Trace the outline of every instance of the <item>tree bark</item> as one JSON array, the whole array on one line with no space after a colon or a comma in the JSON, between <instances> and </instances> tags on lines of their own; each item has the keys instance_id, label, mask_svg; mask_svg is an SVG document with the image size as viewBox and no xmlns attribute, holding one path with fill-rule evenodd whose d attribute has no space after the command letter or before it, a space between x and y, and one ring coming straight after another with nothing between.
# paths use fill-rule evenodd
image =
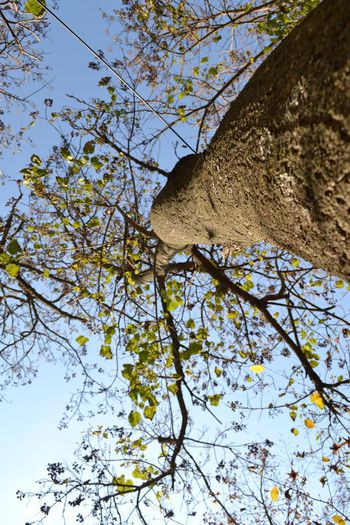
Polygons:
<instances>
[{"instance_id":1,"label":"tree bark","mask_svg":"<svg viewBox=\"0 0 350 525\"><path fill-rule=\"evenodd\" d=\"M161 240L174 246L199 243L208 244L218 243L246 247L257 242L264 241L277 245L310 261L316 266L335 274L350 277L350 58L350 0L325 0L276 48L259 68L229 109L205 153L198 156L197 163L190 159L189 166L172 176L155 200L151 214L151 221L155 232Z\"/></svg>"}]
</instances>

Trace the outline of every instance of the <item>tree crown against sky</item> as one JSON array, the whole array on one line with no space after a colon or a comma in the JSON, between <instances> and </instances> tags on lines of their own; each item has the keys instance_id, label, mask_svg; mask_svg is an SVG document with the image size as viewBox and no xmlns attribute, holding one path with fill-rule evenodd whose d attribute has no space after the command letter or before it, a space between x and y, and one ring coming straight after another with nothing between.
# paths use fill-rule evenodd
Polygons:
<instances>
[{"instance_id":1,"label":"tree crown against sky","mask_svg":"<svg viewBox=\"0 0 350 525\"><path fill-rule=\"evenodd\" d=\"M0 130L2 134L1 148L5 148L15 142L20 143L24 130L16 133L8 120L7 115L9 108L18 105L29 111L32 109L28 95L23 95L24 86L29 82L36 86L32 90L40 89L40 84L44 82L48 67L43 63L44 51L43 42L47 33L48 27L47 19L43 16L42 9L30 1L26 2L19 0L1 1L0 22L0 35L1 39L0 58L0 74L1 84L0 93L2 104L0 115Z\"/></svg>"},{"instance_id":2,"label":"tree crown against sky","mask_svg":"<svg viewBox=\"0 0 350 525\"><path fill-rule=\"evenodd\" d=\"M59 140L46 160L36 151L21 172L20 194L10 201L8 215L2 219L0 255L3 383L26 382L35 371L38 360L48 358L63 359L73 371L78 366L84 382L71 407L78 411L88 395L101 411L113 406L118 416L118 424L88 432L81 445L79 459L74 465L51 464L41 492L43 516L62 501L77 510L78 520L91 518L93 523L146 523L160 519L169 523L201 518L207 523L346 523L349 503L349 397L349 323L342 308L348 286L283 250L260 244L238 253L232 247L212 246L190 247L156 273L157 262L168 255L150 228L149 209L167 175L156 147L165 130L158 131L148 112L125 89L119 87L103 72L95 98L84 101L77 95L70 106L56 113L46 109L49 124L57 129ZM126 2L122 9L106 17L111 24L116 17L125 29L115 40L122 47L115 65L140 89L149 89L148 99L172 122L194 127L200 149L230 102L268 52L318 1L263 2L230 6L225 2L152 2ZM267 422L282 420L286 442L292 443L289 458L279 452L280 444L269 440ZM250 438L251 427L260 423L255 414L266 420L260 437ZM97 355L97 364L89 364L86 355L90 346ZM90 68L101 68L92 60ZM310 446L302 437L306 432Z\"/></svg>"}]
</instances>

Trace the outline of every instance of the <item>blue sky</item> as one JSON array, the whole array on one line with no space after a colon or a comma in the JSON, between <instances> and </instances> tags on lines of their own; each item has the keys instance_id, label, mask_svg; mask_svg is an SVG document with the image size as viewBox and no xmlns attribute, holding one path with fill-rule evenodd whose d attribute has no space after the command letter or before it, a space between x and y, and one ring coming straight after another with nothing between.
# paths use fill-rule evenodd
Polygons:
<instances>
[{"instance_id":1,"label":"blue sky","mask_svg":"<svg viewBox=\"0 0 350 525\"><path fill-rule=\"evenodd\" d=\"M0 514L2 522L7 525L22 525L33 518L34 509L38 508L37 501L27 507L26 501L20 503L15 496L16 490L32 490L34 481L45 475L45 466L48 462L71 458L82 433L89 426L89 421L77 422L73 420L67 430L58 431L57 427L71 393L75 391L75 385L64 381L64 370L62 365L46 363L41 365L38 376L31 385L16 389L10 388L7 393L7 401L0 405L2 428L0 435ZM42 111L44 98L51 98L55 101L52 110L58 109L66 102L65 93L79 94L82 98L94 95L99 74L86 67L92 58L88 52L62 28L53 21L50 33L44 44L47 55L46 61L53 69L48 75L49 79L53 78L52 84L36 94L33 100ZM110 41L105 32L105 23L101 21L98 8L109 10L117 4L111 0L102 0L98 2L90 0L61 0L59 15L95 48L106 50ZM39 120L32 131L34 145L24 144L21 152L7 154L1 161L1 169L11 178L18 179L18 171L23 168L33 152L44 152L58 137L44 120ZM286 425L291 425L287 416L276 425L272 425L267 416L262 416L260 420L256 419L258 428L265 438L265 428L270 427L270 437L276 438L285 432ZM166 148L167 156L163 155L164 165L169 167L176 161L172 148ZM12 119L14 126L23 124L23 116L20 110L13 109ZM62 523L60 515L51 514L46 521L46 525L58 525ZM0 204L11 194L10 185L0 196ZM294 443L295 438L288 433L284 445L288 450L288 443ZM170 145L174 137L170 136L162 139ZM103 423L103 419L97 418L94 423ZM33 90L28 84L28 94ZM314 437L309 432L310 440Z\"/></svg>"},{"instance_id":2,"label":"blue sky","mask_svg":"<svg viewBox=\"0 0 350 525\"><path fill-rule=\"evenodd\" d=\"M64 370L59 366L46 364L41 366L39 377L30 385L10 390L7 395L8 403L4 402L0 405L2 429L0 436L0 510L2 522L7 525L23 525L33 514L27 507L26 501L22 503L18 501L15 495L16 490L22 490L33 489L33 482L43 477L46 463L71 455L74 449L74 443L79 440L80 432L86 427L86 423L73 423L68 430L57 431L57 426L69 394L71 387L66 384L63 378ZM31 507L33 510L38 508L36 501ZM49 524L54 525L54 521Z\"/></svg>"}]
</instances>

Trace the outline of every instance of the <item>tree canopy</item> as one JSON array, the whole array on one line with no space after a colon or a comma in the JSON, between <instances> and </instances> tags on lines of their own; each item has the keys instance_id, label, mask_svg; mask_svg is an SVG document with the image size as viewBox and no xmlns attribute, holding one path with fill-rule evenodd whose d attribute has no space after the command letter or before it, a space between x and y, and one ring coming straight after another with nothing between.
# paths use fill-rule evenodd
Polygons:
<instances>
[{"instance_id":1,"label":"tree canopy","mask_svg":"<svg viewBox=\"0 0 350 525\"><path fill-rule=\"evenodd\" d=\"M15 105L20 106L28 111L33 111L30 100L32 91L38 90L45 83L48 66L43 63L44 53L42 42L45 38L48 28L48 22L43 8L34 0L23 1L19 0L5 0L1 2L0 15L0 35L1 39L0 52L0 78L1 82L0 95L1 104L0 117L0 130L2 137L0 148L12 146L14 141L20 144L25 129L15 130L11 124L7 110Z\"/></svg>"},{"instance_id":2,"label":"tree canopy","mask_svg":"<svg viewBox=\"0 0 350 525\"><path fill-rule=\"evenodd\" d=\"M202 523L213 524L339 524L349 523L350 322L347 313L350 288L346 282L279 248L261 243L243 249L229 245L191 245L178 252L160 242L151 228L149 217L152 202L169 175L170 167L162 148L166 127L159 128L148 109L139 104L132 93L114 81L95 60L88 65L102 74L94 97L83 101L77 92L68 106L47 115L47 122L57 130L57 142L47 157L36 150L21 171L17 194L10 200L0 223L0 295L2 388L31 381L43 359L63 360L69 373L81 373L82 386L68 405L66 417L84 411L84 399L90 399L98 413L111 413L111 425L87 430L73 464L51 463L37 493L43 521L60 504L79 522L99 524ZM104 13L113 41L119 50L114 66L139 89L147 93L147 100L189 140L195 138L197 152L203 151L228 106L267 55L319 2L315 0L274 0L249 2L125 1L114 13ZM8 93L17 84L4 69ZM6 1L0 12L6 16L16 3ZM173 144L179 157L180 144Z\"/></svg>"}]
</instances>

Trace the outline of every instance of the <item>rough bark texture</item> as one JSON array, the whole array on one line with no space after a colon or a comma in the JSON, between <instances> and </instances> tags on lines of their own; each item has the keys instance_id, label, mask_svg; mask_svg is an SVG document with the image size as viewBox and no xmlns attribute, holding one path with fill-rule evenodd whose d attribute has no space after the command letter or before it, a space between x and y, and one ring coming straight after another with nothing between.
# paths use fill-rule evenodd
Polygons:
<instances>
[{"instance_id":1,"label":"rough bark texture","mask_svg":"<svg viewBox=\"0 0 350 525\"><path fill-rule=\"evenodd\" d=\"M350 21L350 0L326 0L297 27L266 60L230 107L206 152L194 163L190 156L189 166L171 177L154 202L150 219L155 232L166 244L178 245L201 243L208 244L218 243L248 246L259 241L266 241L284 248L335 274L350 277Z\"/></svg>"}]
</instances>

